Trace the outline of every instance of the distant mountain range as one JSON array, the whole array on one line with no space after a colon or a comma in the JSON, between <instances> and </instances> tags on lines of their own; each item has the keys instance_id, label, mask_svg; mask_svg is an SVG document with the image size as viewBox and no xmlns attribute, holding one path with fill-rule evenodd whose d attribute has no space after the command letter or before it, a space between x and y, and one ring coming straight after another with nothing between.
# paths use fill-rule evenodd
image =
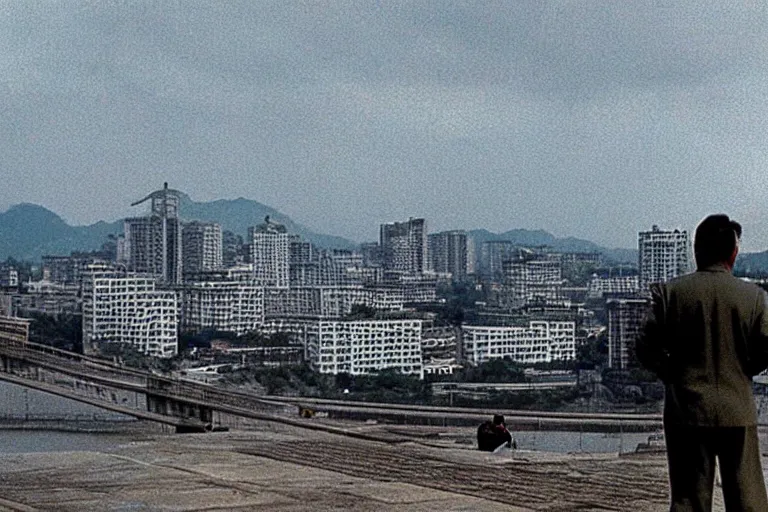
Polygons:
<instances>
[{"instance_id":1,"label":"distant mountain range","mask_svg":"<svg viewBox=\"0 0 768 512\"><path fill-rule=\"evenodd\" d=\"M46 208L33 204L23 203L12 207L0 215L0 261L4 261L9 257L21 260L39 261L42 255L67 255L76 250L87 251L99 249L109 235L122 233L122 222L107 223L102 221L88 226L70 226L60 217Z\"/></svg>"},{"instance_id":2,"label":"distant mountain range","mask_svg":"<svg viewBox=\"0 0 768 512\"><path fill-rule=\"evenodd\" d=\"M607 259L617 263L637 264L637 250L631 249L609 249L598 245L593 242L572 237L558 238L544 230L536 230L516 229L498 234L482 229L468 231L468 236L472 238L479 252L482 243L488 241L510 241L518 245L531 247L540 246L547 246L557 251L570 252L599 252Z\"/></svg>"},{"instance_id":3,"label":"distant mountain range","mask_svg":"<svg viewBox=\"0 0 768 512\"><path fill-rule=\"evenodd\" d=\"M250 227L263 223L266 216L270 216L270 220L285 225L287 232L291 234L298 234L304 239L320 247L329 248L349 249L355 247L357 243L342 237L317 233L302 225L295 222L287 216L272 208L256 201L242 198L231 200L224 199L207 202L195 202L182 193L180 205L183 220L198 220L220 223L223 229L245 237Z\"/></svg>"},{"instance_id":4,"label":"distant mountain range","mask_svg":"<svg viewBox=\"0 0 768 512\"><path fill-rule=\"evenodd\" d=\"M23 203L12 207L0 215L0 262L9 257L26 260L39 261L43 255L68 255L73 251L89 251L99 249L109 236L123 234L123 220L110 223L102 221L86 226L71 226L55 213L39 205ZM302 225L295 222L285 215L272 208L255 201L241 198L232 200L219 200L208 202L196 202L182 194L180 208L183 220L196 220L218 222L224 229L245 237L249 227L262 223L268 214L271 220L285 225L288 232L296 234L318 246L328 248L353 248L357 243L341 237L317 233Z\"/></svg>"},{"instance_id":5,"label":"distant mountain range","mask_svg":"<svg viewBox=\"0 0 768 512\"><path fill-rule=\"evenodd\" d=\"M74 251L98 250L110 235L120 235L123 231L123 220L110 223L102 221L86 226L71 226L55 213L39 205L24 203L13 206L0 215L0 261L10 258L37 261L44 255L67 255ZM273 208L252 200L242 198L207 202L196 202L182 194L180 208L183 220L197 220L217 222L225 229L245 237L249 227L262 223L267 215L274 221L284 224L289 233L294 233L320 247L329 248L354 248L357 243L341 237L317 233L291 219ZM507 240L523 246L549 246L556 250L578 252L600 252L609 260L619 263L635 264L637 260L637 251L633 249L611 249L600 246L590 241L571 237L559 238L543 230L514 229L503 233L493 233L483 229L478 229L467 232L479 249L483 241ZM768 274L768 251L761 253L747 253L739 257L736 270Z\"/></svg>"}]
</instances>

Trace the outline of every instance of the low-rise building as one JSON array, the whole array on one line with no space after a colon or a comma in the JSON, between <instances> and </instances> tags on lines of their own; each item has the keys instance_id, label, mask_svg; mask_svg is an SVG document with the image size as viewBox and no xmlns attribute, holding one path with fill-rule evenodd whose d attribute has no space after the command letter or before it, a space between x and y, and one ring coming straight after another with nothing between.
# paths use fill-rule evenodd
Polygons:
<instances>
[{"instance_id":1,"label":"low-rise building","mask_svg":"<svg viewBox=\"0 0 768 512\"><path fill-rule=\"evenodd\" d=\"M608 295L616 296L617 295L631 295L636 294L640 291L639 278L637 275L632 276L618 276L603 278L594 275L589 282L587 288L587 297L590 299L600 299Z\"/></svg>"},{"instance_id":2,"label":"low-rise building","mask_svg":"<svg viewBox=\"0 0 768 512\"><path fill-rule=\"evenodd\" d=\"M493 359L506 358L525 364L546 363L558 360L568 360L575 359L575 321L531 321L528 326L508 326L504 327L488 326L462 326L462 354L465 361L475 365L483 363Z\"/></svg>"},{"instance_id":3,"label":"low-rise building","mask_svg":"<svg viewBox=\"0 0 768 512\"><path fill-rule=\"evenodd\" d=\"M423 376L421 344L422 321L413 319L383 320L322 320L315 322L308 333L307 346L308 357L313 368L321 373L336 374L344 373L354 375L373 373L387 369L394 369L404 374Z\"/></svg>"}]
</instances>

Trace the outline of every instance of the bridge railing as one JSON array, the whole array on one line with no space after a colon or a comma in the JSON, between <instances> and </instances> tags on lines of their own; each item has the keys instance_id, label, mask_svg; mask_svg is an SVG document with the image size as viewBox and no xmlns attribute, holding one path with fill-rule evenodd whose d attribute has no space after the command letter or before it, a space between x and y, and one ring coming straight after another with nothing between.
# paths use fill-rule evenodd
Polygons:
<instances>
[{"instance_id":1,"label":"bridge railing","mask_svg":"<svg viewBox=\"0 0 768 512\"><path fill-rule=\"evenodd\" d=\"M147 384L147 391L183 401L192 401L196 403L207 405L216 410L217 405L227 406L261 412L272 412L289 408L293 410L294 406L279 401L265 399L261 396L244 392L218 388L208 384L201 383L162 376L150 375Z\"/></svg>"},{"instance_id":2,"label":"bridge railing","mask_svg":"<svg viewBox=\"0 0 768 512\"><path fill-rule=\"evenodd\" d=\"M0 353L38 365L48 370L57 371L85 379L98 378L100 382L136 391L136 387L141 387L146 393L160 395L180 401L187 401L214 408L218 404L256 411L273 411L283 406L272 401L266 401L255 395L241 392L219 389L209 385L155 374L151 372L125 367L105 360L66 351L43 345L28 343L8 343L0 345Z\"/></svg>"},{"instance_id":3,"label":"bridge railing","mask_svg":"<svg viewBox=\"0 0 768 512\"><path fill-rule=\"evenodd\" d=\"M146 386L147 376L151 373L120 366L113 363L95 358L42 345L27 343L7 343L0 345L0 353L26 360L47 368L85 377L98 377L104 380L117 381L136 386Z\"/></svg>"}]
</instances>

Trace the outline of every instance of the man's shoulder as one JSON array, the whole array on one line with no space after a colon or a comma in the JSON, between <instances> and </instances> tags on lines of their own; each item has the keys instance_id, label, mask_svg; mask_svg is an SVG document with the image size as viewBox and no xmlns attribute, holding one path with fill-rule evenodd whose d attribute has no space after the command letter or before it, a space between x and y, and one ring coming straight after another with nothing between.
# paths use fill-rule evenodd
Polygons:
<instances>
[{"instance_id":1,"label":"man's shoulder","mask_svg":"<svg viewBox=\"0 0 768 512\"><path fill-rule=\"evenodd\" d=\"M716 272L696 271L673 279L666 283L664 286L672 292L701 287L709 287L714 285L718 288L723 288L733 290L741 294L751 295L764 294L764 290L755 284L741 279L728 272Z\"/></svg>"}]
</instances>

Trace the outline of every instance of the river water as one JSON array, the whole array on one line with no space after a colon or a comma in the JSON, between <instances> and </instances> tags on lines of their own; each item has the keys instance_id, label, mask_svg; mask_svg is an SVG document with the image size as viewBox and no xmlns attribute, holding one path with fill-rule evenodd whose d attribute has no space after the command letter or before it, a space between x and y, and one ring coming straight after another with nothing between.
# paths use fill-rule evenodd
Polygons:
<instances>
[{"instance_id":1,"label":"river water","mask_svg":"<svg viewBox=\"0 0 768 512\"><path fill-rule=\"evenodd\" d=\"M91 450L105 450L127 441L135 431L133 427L136 421L131 417L20 386L0 381L0 428L0 453L16 453ZM540 431L512 432L520 449L566 453L575 452L609 453L634 451L638 444L647 440L648 434L630 433L616 434ZM13 423L23 419L43 421L53 419L72 421L91 421L110 422L115 432L102 433L84 432L72 432L57 430L26 430L10 428ZM125 427L121 433L120 422L125 422Z\"/></svg>"}]
</instances>

